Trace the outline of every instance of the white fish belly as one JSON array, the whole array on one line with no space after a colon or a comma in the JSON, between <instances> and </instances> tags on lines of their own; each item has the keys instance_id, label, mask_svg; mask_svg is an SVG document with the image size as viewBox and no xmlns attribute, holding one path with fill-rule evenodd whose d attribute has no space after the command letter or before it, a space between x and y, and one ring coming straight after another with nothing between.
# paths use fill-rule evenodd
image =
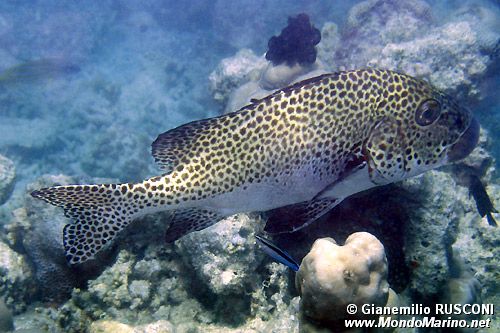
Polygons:
<instances>
[{"instance_id":1,"label":"white fish belly","mask_svg":"<svg viewBox=\"0 0 500 333\"><path fill-rule=\"evenodd\" d=\"M231 215L239 212L264 211L293 204L311 200L334 180L332 179L320 179L314 175L302 172L297 175L290 176L285 179L268 179L264 182L251 184L246 184L246 188L242 187L234 189L232 192L225 193L209 199L201 204L206 208L216 210L225 215Z\"/></svg>"}]
</instances>

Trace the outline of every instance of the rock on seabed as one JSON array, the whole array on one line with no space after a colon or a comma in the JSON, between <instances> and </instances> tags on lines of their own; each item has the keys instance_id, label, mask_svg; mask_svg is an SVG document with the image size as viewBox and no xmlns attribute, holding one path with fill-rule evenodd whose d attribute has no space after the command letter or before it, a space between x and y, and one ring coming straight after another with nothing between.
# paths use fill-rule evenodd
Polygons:
<instances>
[{"instance_id":1,"label":"rock on seabed","mask_svg":"<svg viewBox=\"0 0 500 333\"><path fill-rule=\"evenodd\" d=\"M9 159L1 155L0 156L0 205L6 202L10 195L14 186L15 176L15 167L13 162Z\"/></svg>"}]
</instances>

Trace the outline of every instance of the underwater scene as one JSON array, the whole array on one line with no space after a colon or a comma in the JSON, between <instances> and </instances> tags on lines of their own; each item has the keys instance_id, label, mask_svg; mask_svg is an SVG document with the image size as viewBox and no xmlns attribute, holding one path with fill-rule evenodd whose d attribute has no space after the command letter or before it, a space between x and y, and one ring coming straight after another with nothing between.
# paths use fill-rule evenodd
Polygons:
<instances>
[{"instance_id":1,"label":"underwater scene","mask_svg":"<svg viewBox=\"0 0 500 333\"><path fill-rule=\"evenodd\" d=\"M85 1L0 1L0 332L35 333L87 332L92 333L303 332L458 332L500 332L500 54L500 2L496 0L399 0L331 1L241 0L227 1L119 0Z\"/></svg>"}]
</instances>

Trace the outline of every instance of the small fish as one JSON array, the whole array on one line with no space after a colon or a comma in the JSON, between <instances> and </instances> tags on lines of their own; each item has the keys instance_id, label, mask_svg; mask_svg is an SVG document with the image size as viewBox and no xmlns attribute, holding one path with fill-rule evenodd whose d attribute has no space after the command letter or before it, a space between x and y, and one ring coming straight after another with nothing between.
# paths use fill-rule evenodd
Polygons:
<instances>
[{"instance_id":1,"label":"small fish","mask_svg":"<svg viewBox=\"0 0 500 333\"><path fill-rule=\"evenodd\" d=\"M494 207L492 202L477 172L479 171L463 163L457 163L452 166L451 170L455 175L455 179L458 184L467 187L469 191L469 195L474 198L478 212L481 217L487 217L488 224L492 226L497 226L497 223L492 214L493 213L499 213Z\"/></svg>"},{"instance_id":2,"label":"small fish","mask_svg":"<svg viewBox=\"0 0 500 333\"><path fill-rule=\"evenodd\" d=\"M191 232L207 228L225 217L241 212L270 212L265 231L292 232L310 224L351 195L377 186L399 181L464 158L472 151L478 141L479 125L469 111L425 82L406 75L387 70L365 69L327 74L303 81L282 89L235 112L217 117L191 122L161 134L152 144L152 154L165 173L138 183L55 186L34 191L32 196L64 209L65 215L74 221L63 229L63 242L67 260L71 264L79 264L92 258L105 247L133 220L149 213L167 210L177 210L165 236L166 242L172 242Z\"/></svg>"},{"instance_id":3,"label":"small fish","mask_svg":"<svg viewBox=\"0 0 500 333\"><path fill-rule=\"evenodd\" d=\"M270 241L266 239L259 235L254 235L262 249L265 253L273 258L277 261L287 266L296 272L299 270L299 266L295 260L286 252L282 250L277 246Z\"/></svg>"},{"instance_id":4,"label":"small fish","mask_svg":"<svg viewBox=\"0 0 500 333\"><path fill-rule=\"evenodd\" d=\"M476 203L477 210L481 217L487 217L488 224L492 226L497 226L497 222L492 215L492 213L499 213L494 207L488 194L483 184L479 178L475 175L470 175L469 186L469 192L473 197Z\"/></svg>"},{"instance_id":5,"label":"small fish","mask_svg":"<svg viewBox=\"0 0 500 333\"><path fill-rule=\"evenodd\" d=\"M7 69L0 73L0 84L6 85L13 84L27 84L55 78L65 75L73 74L79 72L80 68L76 65L68 62L62 59L54 58L46 58L48 59L43 59L27 61Z\"/></svg>"}]
</instances>

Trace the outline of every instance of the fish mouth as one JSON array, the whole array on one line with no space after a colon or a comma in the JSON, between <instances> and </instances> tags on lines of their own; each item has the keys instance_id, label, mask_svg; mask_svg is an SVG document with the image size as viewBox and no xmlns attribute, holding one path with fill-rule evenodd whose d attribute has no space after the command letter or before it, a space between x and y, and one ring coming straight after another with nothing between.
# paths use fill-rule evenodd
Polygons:
<instances>
[{"instance_id":1,"label":"fish mouth","mask_svg":"<svg viewBox=\"0 0 500 333\"><path fill-rule=\"evenodd\" d=\"M473 117L466 131L462 135L458 141L452 145L447 155L449 162L454 162L462 159L468 156L473 150L476 146L479 140L480 126L476 119Z\"/></svg>"}]
</instances>

